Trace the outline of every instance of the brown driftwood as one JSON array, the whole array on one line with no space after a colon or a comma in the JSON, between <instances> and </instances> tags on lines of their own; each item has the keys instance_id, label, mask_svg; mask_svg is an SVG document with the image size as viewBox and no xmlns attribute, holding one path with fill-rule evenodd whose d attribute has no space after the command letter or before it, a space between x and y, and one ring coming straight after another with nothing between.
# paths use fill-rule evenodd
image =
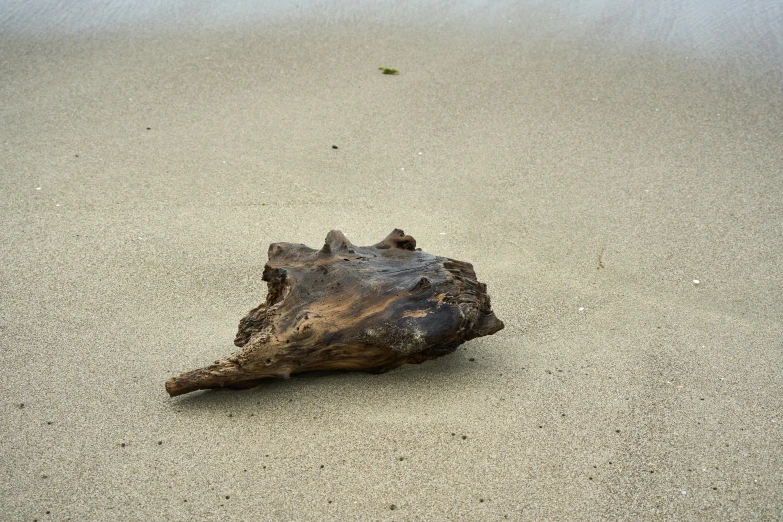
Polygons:
<instances>
[{"instance_id":1,"label":"brown driftwood","mask_svg":"<svg viewBox=\"0 0 783 522\"><path fill-rule=\"evenodd\" d=\"M244 388L257 386L263 378L289 378L290 374L315 370L364 370L381 373L407 363L420 363L452 352L465 341L498 332L504 325L492 312L486 286L478 282L471 263L434 256L417 249L415 239L396 229L379 244L357 248L339 231L332 230L327 236L323 249L315 250L300 244L276 243L271 245L263 276L268 285L267 300L241 320L234 343L242 349L208 366L169 379L165 386L171 397L202 389L229 387Z\"/></svg>"}]
</instances>

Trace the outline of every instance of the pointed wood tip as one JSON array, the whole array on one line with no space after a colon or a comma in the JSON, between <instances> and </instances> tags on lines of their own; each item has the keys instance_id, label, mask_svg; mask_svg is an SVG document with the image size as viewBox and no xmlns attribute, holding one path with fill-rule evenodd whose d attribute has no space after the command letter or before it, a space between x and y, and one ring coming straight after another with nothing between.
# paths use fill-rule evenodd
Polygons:
<instances>
[{"instance_id":1,"label":"pointed wood tip","mask_svg":"<svg viewBox=\"0 0 783 522\"><path fill-rule=\"evenodd\" d=\"M416 241L412 236L406 235L402 229L394 229L388 236L374 246L375 248L382 249L389 249L394 248L412 251L416 249Z\"/></svg>"},{"instance_id":2,"label":"pointed wood tip","mask_svg":"<svg viewBox=\"0 0 783 522\"><path fill-rule=\"evenodd\" d=\"M332 250L338 251L345 250L353 246L351 242L341 231L337 230L331 230L327 235L325 240L325 244L329 245Z\"/></svg>"}]
</instances>

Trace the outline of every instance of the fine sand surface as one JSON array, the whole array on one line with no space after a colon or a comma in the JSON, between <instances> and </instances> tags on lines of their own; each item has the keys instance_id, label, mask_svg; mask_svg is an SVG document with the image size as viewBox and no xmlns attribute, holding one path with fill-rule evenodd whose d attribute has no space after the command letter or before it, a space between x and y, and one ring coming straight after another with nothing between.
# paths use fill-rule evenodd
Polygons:
<instances>
[{"instance_id":1,"label":"fine sand surface","mask_svg":"<svg viewBox=\"0 0 783 522\"><path fill-rule=\"evenodd\" d=\"M302 1L257 8L253 2L85 3L38 0L0 6L0 413L0 520L780 520L783 516L783 16L779 2L636 2L497 2L385 4ZM261 276L269 242L286 241L319 246L330 229L340 229L356 244L373 244L400 227L429 252L472 262L506 328L498 334L468 342L451 356L381 375L354 373L303 375L244 391L199 392L170 400L162 386L167 378L230 353L238 320L267 294ZM378 66L397 68L399 76L381 75Z\"/></svg>"}]
</instances>

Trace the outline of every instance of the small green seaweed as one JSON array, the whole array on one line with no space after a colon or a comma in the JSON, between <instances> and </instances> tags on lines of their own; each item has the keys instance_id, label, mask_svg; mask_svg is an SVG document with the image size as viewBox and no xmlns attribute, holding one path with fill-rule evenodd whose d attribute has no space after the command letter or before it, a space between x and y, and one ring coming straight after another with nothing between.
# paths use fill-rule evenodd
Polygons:
<instances>
[{"instance_id":1,"label":"small green seaweed","mask_svg":"<svg viewBox=\"0 0 783 522\"><path fill-rule=\"evenodd\" d=\"M382 74L389 75L398 75L399 71L396 69L384 67L379 67L378 69L383 72L382 73Z\"/></svg>"}]
</instances>

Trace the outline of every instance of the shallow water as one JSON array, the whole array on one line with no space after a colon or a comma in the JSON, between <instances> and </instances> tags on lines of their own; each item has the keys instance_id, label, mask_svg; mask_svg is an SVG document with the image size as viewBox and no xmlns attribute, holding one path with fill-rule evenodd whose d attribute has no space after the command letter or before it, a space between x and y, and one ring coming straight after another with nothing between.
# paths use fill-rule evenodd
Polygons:
<instances>
[{"instance_id":1,"label":"shallow water","mask_svg":"<svg viewBox=\"0 0 783 522\"><path fill-rule=\"evenodd\" d=\"M512 24L536 11L547 15L561 31L551 36L571 37L574 33L592 33L601 38L646 42L651 44L679 46L702 53L748 53L758 59L783 62L783 3L773 0L647 0L635 2L616 0L545 1L541 0L508 1L470 1L451 5L441 2L416 2L400 5L396 2L354 1L348 5L334 1L281 0L264 2L244 1L162 1L158 0L65 2L58 0L4 2L0 9L0 27L4 32L49 33L73 33L134 28L143 29L210 28L239 25L256 25L276 21L313 17L335 22L353 19L402 23L433 28L448 20L460 20L472 23Z\"/></svg>"}]
</instances>

